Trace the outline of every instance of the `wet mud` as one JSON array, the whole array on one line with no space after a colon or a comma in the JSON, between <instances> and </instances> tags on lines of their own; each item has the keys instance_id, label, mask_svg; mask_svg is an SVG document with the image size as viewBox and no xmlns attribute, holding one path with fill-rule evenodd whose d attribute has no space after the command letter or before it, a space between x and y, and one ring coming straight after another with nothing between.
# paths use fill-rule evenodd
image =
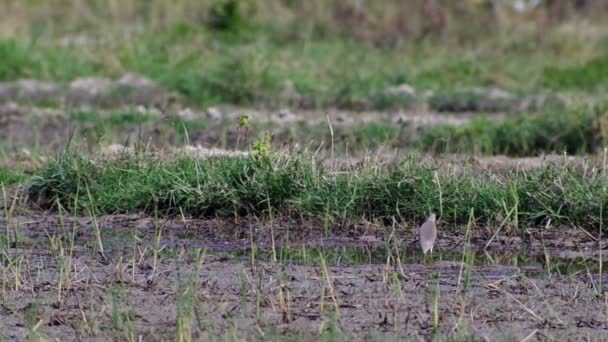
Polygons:
<instances>
[{"instance_id":1,"label":"wet mud","mask_svg":"<svg viewBox=\"0 0 608 342\"><path fill-rule=\"evenodd\" d=\"M139 214L88 217L38 211L33 208L22 208L2 217L2 301L0 305L0 337L9 340L25 340L34 336L61 340L86 339L113 339L174 340L180 333L199 339L239 337L248 340L267 340L283 335L308 341L331 335L377 340L409 338L419 339L471 337L478 340L525 339L601 339L608 331L607 305L604 290L608 277L599 275L600 256L607 253L594 234L569 227L515 231L478 227L468 240L462 227L442 227L433 255L420 255L413 226L369 223L323 225L320 221L299 222L279 219L202 220L189 218L157 219Z\"/></svg>"}]
</instances>

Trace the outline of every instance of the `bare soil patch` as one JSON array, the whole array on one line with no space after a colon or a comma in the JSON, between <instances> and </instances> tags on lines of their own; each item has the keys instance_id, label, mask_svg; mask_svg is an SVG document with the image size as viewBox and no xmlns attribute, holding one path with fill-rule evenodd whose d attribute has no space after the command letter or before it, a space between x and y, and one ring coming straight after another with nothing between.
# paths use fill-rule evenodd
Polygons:
<instances>
[{"instance_id":1,"label":"bare soil patch","mask_svg":"<svg viewBox=\"0 0 608 342\"><path fill-rule=\"evenodd\" d=\"M129 113L154 118L140 124L116 124L112 126L106 123L111 112L83 107L82 111L89 112L93 110L99 117L95 122L78 122L70 119L70 112L63 108L44 108L8 104L0 106L0 136L5 137L7 146L17 149L38 149L45 153L53 153L63 149L70 139L85 140L91 148L99 145L132 142L142 142L159 148L184 144L186 142L193 145L233 148L240 143L240 147L246 146L260 133L251 128L247 133L237 127L240 115L247 115L252 123L259 126L259 130L272 132L275 145L280 146L294 144L307 144L313 141L317 144L329 139L330 123L335 132L334 143L339 144L348 141L350 149L357 148L353 143L351 135L358 129L367 125L377 124L383 127L399 127L406 130L406 134L390 143L396 147L402 147L408 144L408 139L424 127L443 124L458 125L465 124L478 117L477 113L442 114L424 111L394 112L302 111L293 112L286 110L263 110L229 107L209 108L205 111L193 111L187 108L167 109L164 114L154 107L117 107L114 111ZM503 119L503 114L492 115L492 119L499 120ZM187 137L184 133L185 128L188 132Z\"/></svg>"}]
</instances>

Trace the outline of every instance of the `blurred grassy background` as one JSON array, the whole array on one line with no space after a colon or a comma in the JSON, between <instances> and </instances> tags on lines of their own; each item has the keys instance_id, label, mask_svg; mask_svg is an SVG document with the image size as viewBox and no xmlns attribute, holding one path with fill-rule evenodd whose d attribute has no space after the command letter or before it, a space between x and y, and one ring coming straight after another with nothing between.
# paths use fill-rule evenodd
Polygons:
<instances>
[{"instance_id":1,"label":"blurred grassy background","mask_svg":"<svg viewBox=\"0 0 608 342\"><path fill-rule=\"evenodd\" d=\"M177 0L173 1L155 0L0 0L0 81L27 78L69 81L78 77L95 75L115 77L125 72L135 72L148 76L193 104L206 105L219 103L281 105L285 91L298 93L297 102L290 98L290 105L309 108L338 107L353 109L386 108L403 104L386 96L385 88L406 83L419 90L451 90L474 86L497 87L521 94L544 90L586 94L602 94L608 78L608 26L603 19L608 12L608 2L580 0L545 1L521 11L516 9L518 1L332 0Z\"/></svg>"}]
</instances>

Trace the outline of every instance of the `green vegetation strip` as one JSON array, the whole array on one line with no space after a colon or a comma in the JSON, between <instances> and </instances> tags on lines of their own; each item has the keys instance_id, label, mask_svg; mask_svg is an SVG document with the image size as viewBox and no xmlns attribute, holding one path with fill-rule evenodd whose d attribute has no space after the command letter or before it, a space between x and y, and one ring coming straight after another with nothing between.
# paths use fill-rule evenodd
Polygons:
<instances>
[{"instance_id":1,"label":"green vegetation strip","mask_svg":"<svg viewBox=\"0 0 608 342\"><path fill-rule=\"evenodd\" d=\"M596 152L608 143L607 129L608 117L604 108L589 109L591 110L546 112L538 114L523 115L497 122L484 118L478 119L467 125L461 126L440 125L428 128L415 139L415 146L425 150L435 152L465 153L500 154L516 156L526 156L554 152L566 152L570 154L580 154Z\"/></svg>"},{"instance_id":2,"label":"green vegetation strip","mask_svg":"<svg viewBox=\"0 0 608 342\"><path fill-rule=\"evenodd\" d=\"M166 213L185 213L200 217L230 217L246 215L274 215L342 220L377 219L396 219L402 221L418 221L431 211L438 213L445 224L462 224L467 222L472 208L479 224L499 225L506 219L520 227L545 225L549 218L554 225L575 225L589 228L598 227L601 215L600 210L608 200L608 176L599 173L585 176L572 169L552 167L533 172L513 173L499 177L463 175L450 175L434 166L427 166L417 157L411 156L389 165L369 164L353 169L334 171L315 161L310 155L297 153L290 156L262 156L246 158L184 159L165 161L135 157L103 162L94 162L78 156L64 155L51 162L32 180L31 193L33 199L44 205L51 206L58 204L70 209L110 213L140 210L152 212L158 209Z\"/></svg>"}]
</instances>

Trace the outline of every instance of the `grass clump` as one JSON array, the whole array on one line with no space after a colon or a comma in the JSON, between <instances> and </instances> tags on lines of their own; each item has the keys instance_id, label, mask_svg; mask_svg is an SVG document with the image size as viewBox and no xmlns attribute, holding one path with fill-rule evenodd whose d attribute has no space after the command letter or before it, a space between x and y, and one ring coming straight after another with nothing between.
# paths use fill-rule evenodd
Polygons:
<instances>
[{"instance_id":1,"label":"grass clump","mask_svg":"<svg viewBox=\"0 0 608 342\"><path fill-rule=\"evenodd\" d=\"M429 98L429 107L434 110L440 112L499 112L510 111L516 108L520 101L516 96L493 89L483 89L473 88L471 89L465 89L461 90L437 92Z\"/></svg>"},{"instance_id":2,"label":"grass clump","mask_svg":"<svg viewBox=\"0 0 608 342\"><path fill-rule=\"evenodd\" d=\"M606 118L605 111L601 109L590 110L546 112L535 115L523 115L497 122L484 118L477 119L467 125L461 126L442 125L428 128L414 141L417 146L428 151L439 153L478 153L491 155L498 154L517 156L527 156L555 152L566 152L570 154L577 154L592 153L603 146L606 141L605 122Z\"/></svg>"},{"instance_id":3,"label":"grass clump","mask_svg":"<svg viewBox=\"0 0 608 342\"><path fill-rule=\"evenodd\" d=\"M591 60L581 65L564 67L550 66L545 68L543 75L544 86L555 89L580 89L591 90L596 87L602 85L606 85L608 81L608 56Z\"/></svg>"},{"instance_id":4,"label":"grass clump","mask_svg":"<svg viewBox=\"0 0 608 342\"><path fill-rule=\"evenodd\" d=\"M110 112L106 114L95 111L76 111L71 113L70 114L70 120L77 123L102 125L106 125L113 128L131 125L139 125L156 119L156 117L152 115L128 111L124 111Z\"/></svg>"},{"instance_id":5,"label":"grass clump","mask_svg":"<svg viewBox=\"0 0 608 342\"><path fill-rule=\"evenodd\" d=\"M596 225L599 221L599 203L608 203L608 194L605 190L606 174L582 175L573 169L552 167L537 171L509 174L500 179L461 174L456 176L442 172L436 166L423 164L419 158L411 156L387 166L368 164L355 169L336 171L323 166L306 153L296 153L291 155L239 158L181 159L163 162L153 159L134 157L98 162L67 154L52 161L32 180L31 195L43 205L59 203L66 207L81 210L92 207L103 213L110 213L140 210L152 212L157 208L168 213L184 212L199 217L228 217L248 215L267 215L269 210L288 216L318 218L331 217L338 220L363 219L375 220L395 217L403 221L417 222L430 211L441 213L442 221L448 224L467 224L472 208L479 223L498 224L518 206L516 222L520 225L541 225L550 219L553 224L571 224L587 227Z\"/></svg>"},{"instance_id":6,"label":"grass clump","mask_svg":"<svg viewBox=\"0 0 608 342\"><path fill-rule=\"evenodd\" d=\"M383 123L368 123L354 130L351 134L347 136L345 140L351 143L351 146L378 146L383 144L390 145L396 145L402 138L403 133L405 129L405 125L394 126ZM329 139L325 140L329 142Z\"/></svg>"},{"instance_id":7,"label":"grass clump","mask_svg":"<svg viewBox=\"0 0 608 342\"><path fill-rule=\"evenodd\" d=\"M97 74L98 68L90 61L84 58L79 57L69 49L58 47L46 47L40 46L35 40L27 43L13 39L0 39L0 59L2 62L0 65L0 80L5 81L9 81L24 78L33 78L60 81L67 81L79 76Z\"/></svg>"},{"instance_id":8,"label":"grass clump","mask_svg":"<svg viewBox=\"0 0 608 342\"><path fill-rule=\"evenodd\" d=\"M241 7L241 2L238 0L215 0L210 9L210 13L209 26L214 29L226 31L236 31L242 28L245 21Z\"/></svg>"},{"instance_id":9,"label":"grass clump","mask_svg":"<svg viewBox=\"0 0 608 342\"><path fill-rule=\"evenodd\" d=\"M29 178L29 176L20 171L13 170L7 169L0 169L0 185L5 186L22 183L26 182Z\"/></svg>"}]
</instances>

